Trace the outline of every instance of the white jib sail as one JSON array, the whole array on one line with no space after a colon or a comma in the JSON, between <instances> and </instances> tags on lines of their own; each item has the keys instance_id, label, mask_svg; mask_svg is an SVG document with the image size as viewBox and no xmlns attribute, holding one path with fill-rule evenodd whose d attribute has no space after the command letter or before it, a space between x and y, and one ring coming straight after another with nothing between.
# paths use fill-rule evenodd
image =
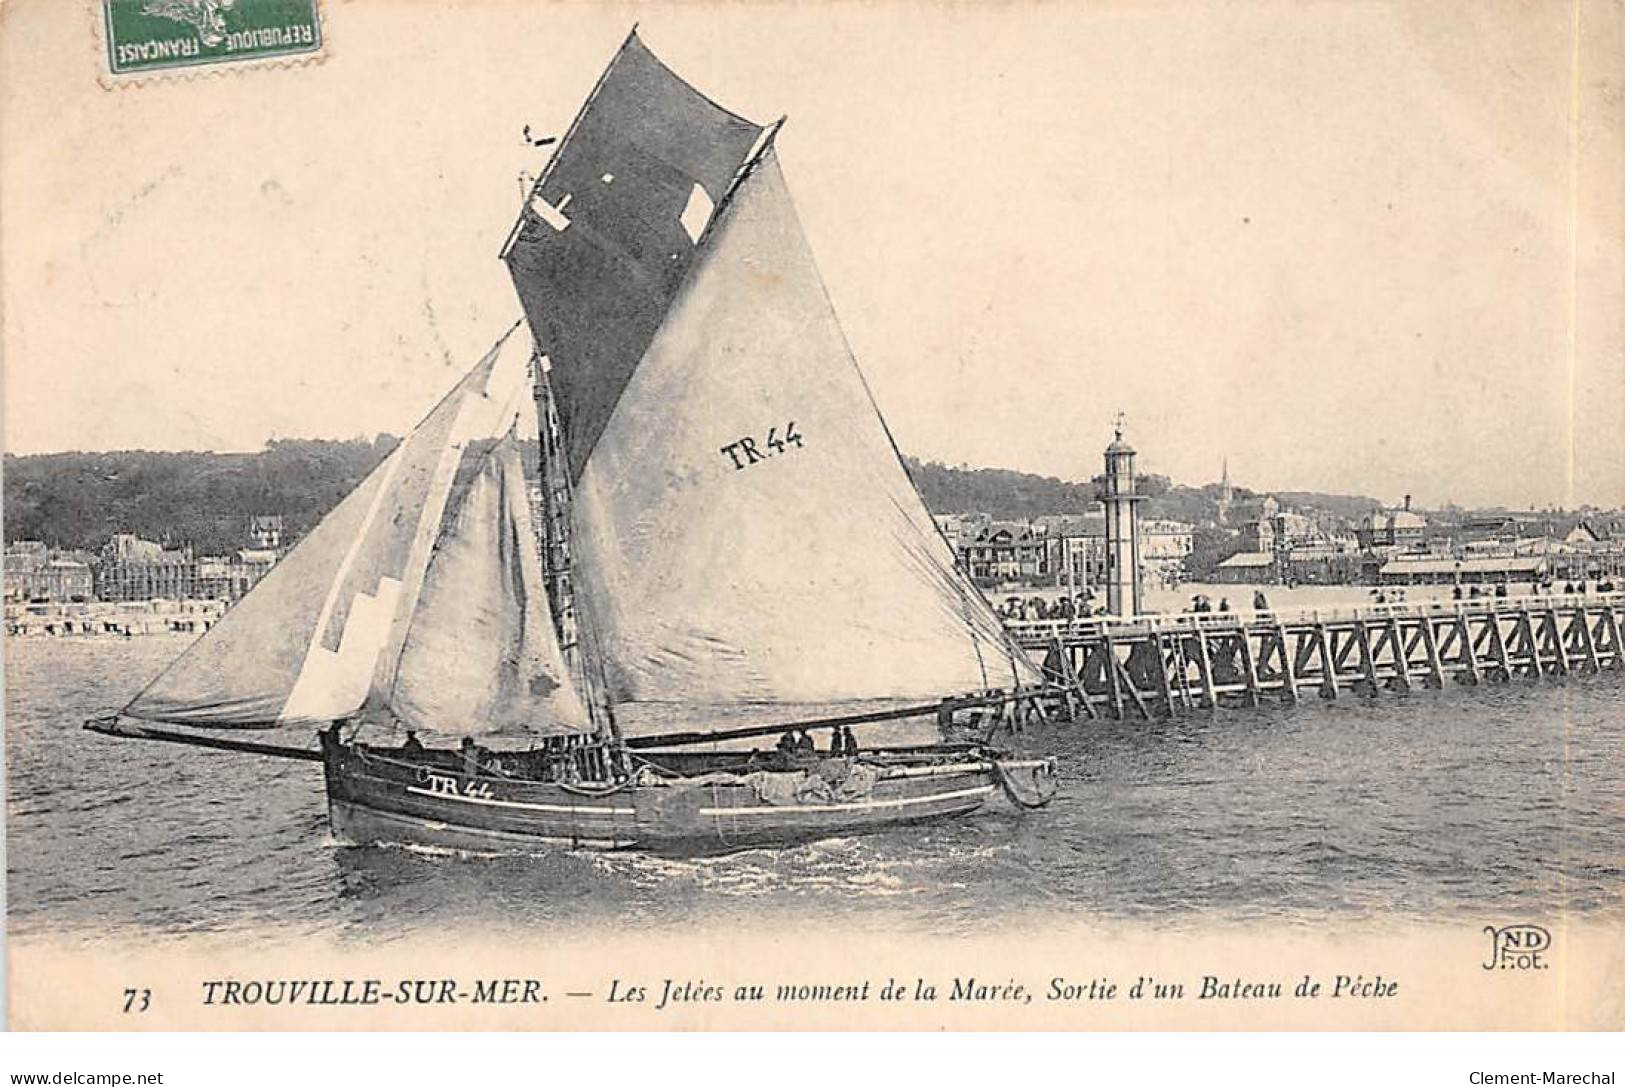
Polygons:
<instances>
[{"instance_id":1,"label":"white jib sail","mask_svg":"<svg viewBox=\"0 0 1625 1087\"><path fill-rule=\"evenodd\" d=\"M344 499L241 601L125 709L134 717L216 727L263 727L292 722L321 722L351 715L371 698L376 705L385 701L457 466L468 441L493 438L505 430L528 382L529 335L515 331L502 339L356 490Z\"/></svg>"},{"instance_id":2,"label":"white jib sail","mask_svg":"<svg viewBox=\"0 0 1625 1087\"><path fill-rule=\"evenodd\" d=\"M592 725L562 658L540 574L540 565L518 447L511 433L490 450L437 542L405 641L388 707L403 725L457 735L554 734L590 731Z\"/></svg>"},{"instance_id":3,"label":"white jib sail","mask_svg":"<svg viewBox=\"0 0 1625 1087\"><path fill-rule=\"evenodd\" d=\"M772 152L768 150L719 213L688 282L627 386L585 465L572 506L576 592L606 658L610 698L617 702L802 705L923 699L1038 680L1038 671L1009 641L987 604L963 577L904 471L835 318Z\"/></svg>"}]
</instances>

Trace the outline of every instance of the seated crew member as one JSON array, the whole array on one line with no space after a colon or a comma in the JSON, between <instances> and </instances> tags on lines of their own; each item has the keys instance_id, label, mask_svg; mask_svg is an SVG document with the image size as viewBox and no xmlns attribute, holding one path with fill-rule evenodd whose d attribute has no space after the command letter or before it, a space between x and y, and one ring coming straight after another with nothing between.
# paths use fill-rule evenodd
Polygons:
<instances>
[{"instance_id":1,"label":"seated crew member","mask_svg":"<svg viewBox=\"0 0 1625 1087\"><path fill-rule=\"evenodd\" d=\"M408 730L406 736L405 740L402 745L402 751L407 753L416 754L422 753L425 749L413 730Z\"/></svg>"},{"instance_id":2,"label":"seated crew member","mask_svg":"<svg viewBox=\"0 0 1625 1087\"><path fill-rule=\"evenodd\" d=\"M797 730L796 737L796 750L805 753L811 753L815 752L816 748L815 742L811 736L803 730Z\"/></svg>"},{"instance_id":3,"label":"seated crew member","mask_svg":"<svg viewBox=\"0 0 1625 1087\"><path fill-rule=\"evenodd\" d=\"M782 733L777 745L777 749L780 753L789 754L793 753L798 750L799 744L793 732L788 730Z\"/></svg>"}]
</instances>

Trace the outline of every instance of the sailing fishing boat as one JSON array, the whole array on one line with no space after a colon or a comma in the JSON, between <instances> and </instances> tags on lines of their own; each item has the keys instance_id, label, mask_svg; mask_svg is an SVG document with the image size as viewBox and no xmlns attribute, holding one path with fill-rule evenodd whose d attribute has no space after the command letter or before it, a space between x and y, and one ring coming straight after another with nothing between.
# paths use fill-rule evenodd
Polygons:
<instances>
[{"instance_id":1,"label":"sailing fishing boat","mask_svg":"<svg viewBox=\"0 0 1625 1087\"><path fill-rule=\"evenodd\" d=\"M774 147L781 122L761 127L715 105L660 62L632 32L617 52L528 196L503 251L525 315L389 456L213 628L115 716L87 723L98 732L322 761L334 835L357 843L410 842L484 851L554 844L695 851L822 836L968 814L1001 788L1020 805L1040 805L1053 790L1051 761L1006 758L978 732L1055 696L962 573L913 486L837 322L789 196ZM320 750L157 728L138 720L214 730L315 726ZM517 423L532 396L541 456L528 474ZM393 729L388 743L358 739L361 730Z\"/></svg>"}]
</instances>

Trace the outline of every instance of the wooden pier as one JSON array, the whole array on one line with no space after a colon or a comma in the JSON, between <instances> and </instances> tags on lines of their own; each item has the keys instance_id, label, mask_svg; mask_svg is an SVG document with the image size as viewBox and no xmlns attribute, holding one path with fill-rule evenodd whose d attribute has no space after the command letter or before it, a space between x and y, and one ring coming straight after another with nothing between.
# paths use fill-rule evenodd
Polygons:
<instances>
[{"instance_id":1,"label":"wooden pier","mask_svg":"<svg viewBox=\"0 0 1625 1087\"><path fill-rule=\"evenodd\" d=\"M1548 595L1458 601L1232 613L1181 613L1137 617L1013 622L1006 624L1021 645L1043 664L1049 680L1064 694L1071 717L1149 717L1225 705L1257 706L1267 700L1295 702L1305 697L1377 696L1380 692L1522 680L1624 669L1625 592L1604 594Z\"/></svg>"}]
</instances>

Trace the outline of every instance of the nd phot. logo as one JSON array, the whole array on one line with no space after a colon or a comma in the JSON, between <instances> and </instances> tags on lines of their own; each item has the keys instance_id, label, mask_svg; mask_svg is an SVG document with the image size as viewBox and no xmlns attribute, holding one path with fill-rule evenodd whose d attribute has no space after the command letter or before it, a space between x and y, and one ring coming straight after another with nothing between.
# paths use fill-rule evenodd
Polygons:
<instances>
[{"instance_id":1,"label":"nd phot. logo","mask_svg":"<svg viewBox=\"0 0 1625 1087\"><path fill-rule=\"evenodd\" d=\"M1541 955L1552 946L1552 937L1546 928L1532 924L1514 924L1500 927L1486 926L1483 931L1490 937L1492 946L1489 960L1482 965L1485 970L1516 970L1547 969L1547 964Z\"/></svg>"}]
</instances>

